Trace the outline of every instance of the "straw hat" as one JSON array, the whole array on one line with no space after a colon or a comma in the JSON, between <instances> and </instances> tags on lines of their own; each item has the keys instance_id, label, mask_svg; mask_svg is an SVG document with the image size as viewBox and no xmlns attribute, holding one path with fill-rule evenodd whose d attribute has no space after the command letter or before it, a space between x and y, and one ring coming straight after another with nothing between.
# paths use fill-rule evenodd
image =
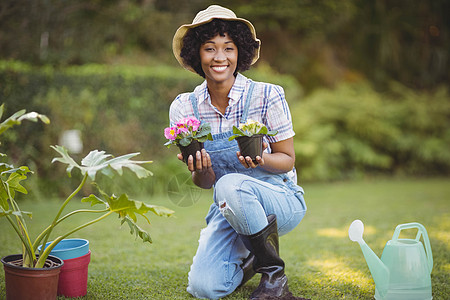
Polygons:
<instances>
[{"instance_id":1,"label":"straw hat","mask_svg":"<svg viewBox=\"0 0 450 300\"><path fill-rule=\"evenodd\" d=\"M173 41L173 52L177 60L182 66L190 71L195 72L190 66L186 65L180 55L182 47L183 39L187 31L192 28L205 24L215 19L220 19L232 21L239 21L247 25L249 28L255 41L256 41L261 45L261 41L256 37L256 31L254 27L248 20L241 18L237 18L234 12L229 9L222 7L218 5L211 5L206 9L198 12L191 24L186 24L179 27L174 36ZM260 48L258 47L251 64L254 64L258 60L259 56Z\"/></svg>"}]
</instances>

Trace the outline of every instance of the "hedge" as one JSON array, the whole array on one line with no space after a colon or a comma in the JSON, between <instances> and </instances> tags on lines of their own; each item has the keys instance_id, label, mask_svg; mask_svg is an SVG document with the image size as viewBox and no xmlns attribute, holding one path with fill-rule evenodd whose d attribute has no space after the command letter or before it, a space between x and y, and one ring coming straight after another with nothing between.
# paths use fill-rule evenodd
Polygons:
<instances>
[{"instance_id":1,"label":"hedge","mask_svg":"<svg viewBox=\"0 0 450 300\"><path fill-rule=\"evenodd\" d=\"M300 177L306 180L325 180L361 177L380 174L385 175L429 176L450 175L450 97L447 87L442 87L434 91L415 91L393 82L388 92L376 92L368 83L360 82L351 84L342 84L334 89L319 89L294 107L292 112L294 116L294 128L296 132L295 143L296 156Z\"/></svg>"},{"instance_id":2,"label":"hedge","mask_svg":"<svg viewBox=\"0 0 450 300\"><path fill-rule=\"evenodd\" d=\"M13 163L30 165L40 177L41 189L61 190L65 188L64 182L56 182L65 171L50 163L54 155L49 146L59 144L59 138L65 130L76 129L81 131L84 148L83 155L94 148L118 155L131 152L141 152L141 159L156 161L150 169L156 172L154 178L144 187L137 187L129 182L125 184L145 192L167 184L171 177L185 170L176 159L177 148L165 149L163 131L168 122L168 111L170 103L179 93L191 90L203 80L196 75L178 68L163 66L132 66L86 65L63 68L35 67L16 61L0 61L0 103L5 103L7 116L23 108L29 111L36 111L48 115L52 123L48 125L28 123L4 135L1 147L6 148ZM282 85L285 89L293 118L295 137L296 165L300 180L329 180L351 178L377 174L390 175L450 175L450 103L449 90L445 87L432 91L414 91L394 83L388 92L378 93L366 82L342 83L333 89L320 89L305 97L297 81L290 76L275 73L269 66L260 63L257 67L245 74L253 79Z\"/></svg>"},{"instance_id":3,"label":"hedge","mask_svg":"<svg viewBox=\"0 0 450 300\"><path fill-rule=\"evenodd\" d=\"M54 155L49 146L59 144L59 138L64 131L75 129L81 132L84 148L83 155L96 148L117 155L133 152L140 152L142 159L155 161L155 165L149 168L159 170L153 180L164 183L180 169L181 165L176 164L176 148L167 149L164 145L163 129L168 125L168 112L170 104L177 94L191 90L204 79L183 69L164 66L127 66L93 65L74 66L60 69L47 66L38 68L16 61L0 61L0 103L5 103L7 116L21 109L47 114L52 123L47 126L40 124L23 124L19 130L11 131L4 135L1 147L8 148L7 152L17 165L25 163L34 167L40 178L49 182L44 187L63 188L64 184L55 181L64 173L50 163ZM283 85L291 98L296 100L300 98L301 90L295 80L288 76L276 74L266 65L261 64L256 71L248 71L248 76L260 80L266 80Z\"/></svg>"}]
</instances>

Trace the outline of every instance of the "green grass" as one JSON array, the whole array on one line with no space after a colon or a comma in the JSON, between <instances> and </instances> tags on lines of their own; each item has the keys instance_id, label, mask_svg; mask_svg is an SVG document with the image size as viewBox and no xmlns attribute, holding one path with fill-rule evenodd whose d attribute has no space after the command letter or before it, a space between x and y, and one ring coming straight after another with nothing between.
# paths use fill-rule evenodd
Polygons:
<instances>
[{"instance_id":1,"label":"green grass","mask_svg":"<svg viewBox=\"0 0 450 300\"><path fill-rule=\"evenodd\" d=\"M437 179L388 179L368 181L329 183L305 184L308 212L298 227L280 240L281 255L285 262L291 291L296 295L316 299L373 299L374 284L358 244L350 241L347 233L350 223L355 219L361 219L365 225L364 240L380 256L386 242L391 239L395 227L399 224L416 221L424 225L429 234L435 265L432 272L433 300L448 299L450 295L450 187L448 178ZM176 210L176 218L161 218L151 215L151 225L142 225L152 234L153 244L144 244L132 237L126 227L121 228L118 220L114 217L81 231L74 236L89 239L92 255L89 270L87 299L193 299L186 291L187 275L197 244L200 229L205 226L204 217L211 201L211 191L201 191L199 202L187 207L176 207L166 195L142 201L163 205ZM23 202L22 209L34 212L34 219L28 224L41 228L44 224L40 223L44 216L53 215L56 206L54 201L36 203ZM0 221L0 256L19 252L20 247L4 219ZM246 299L259 282L256 277L226 299ZM1 271L0 278L0 299L5 298L4 275Z\"/></svg>"}]
</instances>

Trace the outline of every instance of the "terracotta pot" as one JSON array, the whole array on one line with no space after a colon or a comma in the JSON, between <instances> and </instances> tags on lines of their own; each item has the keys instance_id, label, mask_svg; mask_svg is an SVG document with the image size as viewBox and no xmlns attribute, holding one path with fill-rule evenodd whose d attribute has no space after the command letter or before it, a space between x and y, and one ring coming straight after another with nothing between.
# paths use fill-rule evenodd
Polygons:
<instances>
[{"instance_id":1,"label":"terracotta pot","mask_svg":"<svg viewBox=\"0 0 450 300\"><path fill-rule=\"evenodd\" d=\"M245 157L247 156L251 157L254 163L257 164L256 157L257 156L258 156L262 157L263 145L263 139L264 135L260 134L258 134L250 137L244 136L238 137L236 138L240 151L241 155Z\"/></svg>"},{"instance_id":2,"label":"terracotta pot","mask_svg":"<svg viewBox=\"0 0 450 300\"><path fill-rule=\"evenodd\" d=\"M181 152L183 156L183 159L186 164L188 164L188 159L190 154L191 155L193 156L193 162L195 167L196 161L196 152L201 150L202 148L203 150L203 143L201 143L195 140L194 140L187 146L177 145Z\"/></svg>"},{"instance_id":3,"label":"terracotta pot","mask_svg":"<svg viewBox=\"0 0 450 300\"><path fill-rule=\"evenodd\" d=\"M11 263L22 259L22 254L4 256L1 260L3 264L5 273L6 299L9 300L13 300L17 299L24 300L57 300L58 281L61 268L64 264L63 260L53 256L49 256L46 262L53 265L49 267L39 268L27 268L17 265Z\"/></svg>"}]
</instances>

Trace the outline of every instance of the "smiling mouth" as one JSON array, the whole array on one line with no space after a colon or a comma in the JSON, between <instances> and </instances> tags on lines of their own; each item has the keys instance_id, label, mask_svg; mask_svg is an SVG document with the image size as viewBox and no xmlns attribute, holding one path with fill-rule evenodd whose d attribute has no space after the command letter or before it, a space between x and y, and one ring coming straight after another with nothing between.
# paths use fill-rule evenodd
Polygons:
<instances>
[{"instance_id":1,"label":"smiling mouth","mask_svg":"<svg viewBox=\"0 0 450 300\"><path fill-rule=\"evenodd\" d=\"M211 68L213 69L213 70L217 72L221 72L227 69L227 66L216 66Z\"/></svg>"}]
</instances>

